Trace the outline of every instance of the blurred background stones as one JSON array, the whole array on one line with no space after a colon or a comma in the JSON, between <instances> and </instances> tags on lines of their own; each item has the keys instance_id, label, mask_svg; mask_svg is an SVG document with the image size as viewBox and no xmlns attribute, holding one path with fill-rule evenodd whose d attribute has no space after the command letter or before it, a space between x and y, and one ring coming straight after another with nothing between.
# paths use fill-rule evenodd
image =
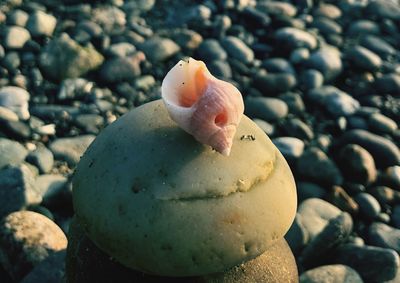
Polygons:
<instances>
[{"instance_id":1,"label":"blurred background stones","mask_svg":"<svg viewBox=\"0 0 400 283\"><path fill-rule=\"evenodd\" d=\"M302 282L400 282L399 259L400 223L400 3L395 0L305 0L301 1L231 0L174 1L92 0L5 0L0 2L0 173L1 253L0 282L38 282L55 282L64 276L65 238L73 213L70 178L80 157L99 132L126 112L147 102L160 98L160 85L166 73L178 60L188 56L204 60L215 75L236 85L244 96L247 114L267 133L289 162L297 183L299 206L295 221L286 238L295 255ZM32 219L40 225L54 232L38 236ZM14 231L19 231L18 225L27 225L24 241ZM63 243L52 250L52 244L43 249L43 243ZM15 262L15 258L28 261L23 267ZM34 244L28 251L22 249L27 243ZM10 254L9 245L20 247ZM7 222L17 227L12 231Z\"/></svg>"}]
</instances>

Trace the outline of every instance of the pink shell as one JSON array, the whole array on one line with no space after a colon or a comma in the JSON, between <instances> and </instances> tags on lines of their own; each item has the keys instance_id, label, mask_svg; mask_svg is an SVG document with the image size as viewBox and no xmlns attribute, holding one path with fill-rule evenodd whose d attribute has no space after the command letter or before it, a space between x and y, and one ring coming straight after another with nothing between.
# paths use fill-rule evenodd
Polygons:
<instances>
[{"instance_id":1,"label":"pink shell","mask_svg":"<svg viewBox=\"0 0 400 283\"><path fill-rule=\"evenodd\" d=\"M186 61L180 60L168 73L164 79L162 85L162 98L171 117L181 128L193 136L197 141L211 146L217 151L225 156L229 156L236 129L244 112L244 105L242 95L236 87L229 83L215 78L208 70L206 66L203 62L190 58Z\"/></svg>"}]
</instances>

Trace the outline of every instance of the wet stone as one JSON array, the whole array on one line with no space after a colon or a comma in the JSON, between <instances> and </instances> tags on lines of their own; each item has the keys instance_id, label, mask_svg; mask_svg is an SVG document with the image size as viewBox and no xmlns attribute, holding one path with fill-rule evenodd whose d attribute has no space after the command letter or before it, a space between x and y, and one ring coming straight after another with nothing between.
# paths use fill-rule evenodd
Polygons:
<instances>
[{"instance_id":1,"label":"wet stone","mask_svg":"<svg viewBox=\"0 0 400 283\"><path fill-rule=\"evenodd\" d=\"M273 73L269 74L259 73L254 80L254 84L256 88L260 90L263 94L270 95L274 95L286 92L292 89L296 85L297 81L295 76L291 74L285 73L279 73L275 74Z\"/></svg>"},{"instance_id":2,"label":"wet stone","mask_svg":"<svg viewBox=\"0 0 400 283\"><path fill-rule=\"evenodd\" d=\"M390 118L382 114L378 113L374 113L369 117L368 124L372 132L387 134L391 134L398 129L398 126L396 122Z\"/></svg>"}]
</instances>

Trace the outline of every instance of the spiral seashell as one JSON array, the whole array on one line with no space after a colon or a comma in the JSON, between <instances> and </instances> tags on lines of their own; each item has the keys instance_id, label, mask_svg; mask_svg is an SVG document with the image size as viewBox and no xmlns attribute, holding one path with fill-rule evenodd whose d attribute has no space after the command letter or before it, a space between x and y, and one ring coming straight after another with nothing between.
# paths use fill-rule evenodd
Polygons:
<instances>
[{"instance_id":1,"label":"spiral seashell","mask_svg":"<svg viewBox=\"0 0 400 283\"><path fill-rule=\"evenodd\" d=\"M189 58L187 61L183 60L179 61L167 74L162 83L162 97L171 118L185 131L194 136L195 139L201 143L209 145L218 152L226 156L230 154L234 136L244 110L244 105L242 95L236 87L229 83L215 78L208 70L204 62Z\"/></svg>"}]
</instances>

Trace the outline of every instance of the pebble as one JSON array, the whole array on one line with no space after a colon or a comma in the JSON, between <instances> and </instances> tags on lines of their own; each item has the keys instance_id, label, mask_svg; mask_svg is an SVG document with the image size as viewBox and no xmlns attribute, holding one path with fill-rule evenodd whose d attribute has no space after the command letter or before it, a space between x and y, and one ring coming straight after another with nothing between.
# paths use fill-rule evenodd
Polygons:
<instances>
[{"instance_id":1,"label":"pebble","mask_svg":"<svg viewBox=\"0 0 400 283\"><path fill-rule=\"evenodd\" d=\"M52 142L49 146L49 148L53 153L56 159L59 159L67 161L69 165L74 166L79 162L80 158L94 139L96 137L92 135L80 135L82 136L67 138L59 138Z\"/></svg>"},{"instance_id":2,"label":"pebble","mask_svg":"<svg viewBox=\"0 0 400 283\"><path fill-rule=\"evenodd\" d=\"M314 239L317 235L321 233L328 224L330 220L335 218L341 214L340 209L325 201L321 199L317 198L312 198L305 200L299 205L298 210L298 214L300 214L302 219L302 223L305 228L309 233L310 239Z\"/></svg>"},{"instance_id":3,"label":"pebble","mask_svg":"<svg viewBox=\"0 0 400 283\"><path fill-rule=\"evenodd\" d=\"M98 6L92 10L91 19L102 27L105 32L110 33L119 30L125 26L126 22L126 16L124 12L116 6L112 5L101 5L103 6Z\"/></svg>"},{"instance_id":4,"label":"pebble","mask_svg":"<svg viewBox=\"0 0 400 283\"><path fill-rule=\"evenodd\" d=\"M385 94L398 95L400 92L400 74L396 74L392 73L393 74L386 74L382 76L377 78L374 83L374 87L377 91L377 92L381 94Z\"/></svg>"},{"instance_id":5,"label":"pebble","mask_svg":"<svg viewBox=\"0 0 400 283\"><path fill-rule=\"evenodd\" d=\"M38 168L40 173L48 173L53 167L54 161L54 157L51 151L44 146L43 145L39 145L34 151L30 152L26 158L26 161L34 165Z\"/></svg>"},{"instance_id":6,"label":"pebble","mask_svg":"<svg viewBox=\"0 0 400 283\"><path fill-rule=\"evenodd\" d=\"M281 100L276 98L264 97L254 97L248 96L245 101L245 109L247 115L252 118L258 118L267 121L275 121L284 118L288 113L288 108L285 102Z\"/></svg>"},{"instance_id":7,"label":"pebble","mask_svg":"<svg viewBox=\"0 0 400 283\"><path fill-rule=\"evenodd\" d=\"M103 63L104 57L92 46L84 47L80 45L65 33L53 39L46 45L40 55L39 59L41 68L45 75L50 78L56 80L62 80L68 78L76 78L81 76L92 70L96 69Z\"/></svg>"},{"instance_id":8,"label":"pebble","mask_svg":"<svg viewBox=\"0 0 400 283\"><path fill-rule=\"evenodd\" d=\"M289 109L289 113L297 115L301 115L305 110L305 105L302 97L299 93L291 92L287 92L285 93L280 95L279 98L283 100L287 104Z\"/></svg>"},{"instance_id":9,"label":"pebble","mask_svg":"<svg viewBox=\"0 0 400 283\"><path fill-rule=\"evenodd\" d=\"M375 163L378 168L385 168L391 166L396 165L400 163L400 151L398 147L391 141L383 137L376 135L364 130L360 130L359 129L347 131L340 139L337 145L345 145L351 143L358 144L369 152L374 158Z\"/></svg>"},{"instance_id":10,"label":"pebble","mask_svg":"<svg viewBox=\"0 0 400 283\"><path fill-rule=\"evenodd\" d=\"M332 4L326 3L320 3L319 5L315 7L313 11L313 15L316 16L324 17L332 19L337 19L341 17L342 15L342 11L336 6Z\"/></svg>"},{"instance_id":11,"label":"pebble","mask_svg":"<svg viewBox=\"0 0 400 283\"><path fill-rule=\"evenodd\" d=\"M197 49L203 41L203 39L202 35L195 31L194 30L182 28L183 29L176 29L171 32L173 33L169 33L171 37L171 39L175 41L178 45L184 49L193 50Z\"/></svg>"},{"instance_id":12,"label":"pebble","mask_svg":"<svg viewBox=\"0 0 400 283\"><path fill-rule=\"evenodd\" d=\"M340 186L333 186L333 187L330 192L326 198L328 201L340 209L349 213L353 215L357 214L359 209L358 205L350 195Z\"/></svg>"},{"instance_id":13,"label":"pebble","mask_svg":"<svg viewBox=\"0 0 400 283\"><path fill-rule=\"evenodd\" d=\"M354 144L349 144L342 148L339 154L339 164L344 176L346 180L366 185L372 183L376 180L377 176L377 172L374 160L371 154L361 146Z\"/></svg>"},{"instance_id":14,"label":"pebble","mask_svg":"<svg viewBox=\"0 0 400 283\"><path fill-rule=\"evenodd\" d=\"M151 75L145 75L135 79L134 83L134 87L135 87L138 89L145 91L149 91L156 83L156 82L155 78Z\"/></svg>"},{"instance_id":15,"label":"pebble","mask_svg":"<svg viewBox=\"0 0 400 283\"><path fill-rule=\"evenodd\" d=\"M268 73L284 73L295 74L295 71L293 67L286 59L282 58L269 58L271 59L264 60L262 63L262 67L266 69Z\"/></svg>"},{"instance_id":16,"label":"pebble","mask_svg":"<svg viewBox=\"0 0 400 283\"><path fill-rule=\"evenodd\" d=\"M393 227L400 229L400 204L399 206L398 204L393 206L392 216L391 218Z\"/></svg>"},{"instance_id":17,"label":"pebble","mask_svg":"<svg viewBox=\"0 0 400 283\"><path fill-rule=\"evenodd\" d=\"M362 20L358 20L351 23L347 31L348 35L353 37L362 36L360 35L370 34L379 35L380 33L380 29L378 24L372 21L364 19L360 19Z\"/></svg>"},{"instance_id":18,"label":"pebble","mask_svg":"<svg viewBox=\"0 0 400 283\"><path fill-rule=\"evenodd\" d=\"M0 170L0 203L1 201L0 210L0 218L2 218L9 213L23 209L30 205L35 204L39 204L42 200L42 199L35 185L34 180L34 176L32 172L25 164L22 164L17 166L8 167L5 169Z\"/></svg>"},{"instance_id":19,"label":"pebble","mask_svg":"<svg viewBox=\"0 0 400 283\"><path fill-rule=\"evenodd\" d=\"M302 223L303 222L302 217L301 215L297 213L292 225L291 226L288 231L285 235L285 238L289 245L292 251L295 255L298 254L307 243L309 239L308 231L305 228Z\"/></svg>"},{"instance_id":20,"label":"pebble","mask_svg":"<svg viewBox=\"0 0 400 283\"><path fill-rule=\"evenodd\" d=\"M391 186L395 189L396 189L400 191L400 166L390 166L392 167L388 167L385 171L383 175L382 173L382 178Z\"/></svg>"},{"instance_id":21,"label":"pebble","mask_svg":"<svg viewBox=\"0 0 400 283\"><path fill-rule=\"evenodd\" d=\"M271 22L271 18L265 13L255 8L250 6L247 6L243 9L242 14L243 18L252 26L256 27L257 28L264 28L268 26Z\"/></svg>"},{"instance_id":22,"label":"pebble","mask_svg":"<svg viewBox=\"0 0 400 283\"><path fill-rule=\"evenodd\" d=\"M297 171L300 175L308 180L323 184L330 185L339 185L343 182L343 178L339 170L335 164L323 151L315 147L311 147L307 149L297 161L296 167Z\"/></svg>"},{"instance_id":23,"label":"pebble","mask_svg":"<svg viewBox=\"0 0 400 283\"><path fill-rule=\"evenodd\" d=\"M398 126L396 122L390 118L380 113L374 113L369 117L368 121L368 125L371 131L375 132L378 134L391 134L397 130Z\"/></svg>"},{"instance_id":24,"label":"pebble","mask_svg":"<svg viewBox=\"0 0 400 283\"><path fill-rule=\"evenodd\" d=\"M304 143L301 139L294 137L279 137L272 140L274 144L284 156L287 160L294 160L298 158L303 154L304 148L305 147Z\"/></svg>"},{"instance_id":25,"label":"pebble","mask_svg":"<svg viewBox=\"0 0 400 283\"><path fill-rule=\"evenodd\" d=\"M31 35L30 35L29 31L22 27L16 26L11 26L7 28L6 27L3 44L5 48L10 49L19 49L23 48L26 42L31 39Z\"/></svg>"},{"instance_id":26,"label":"pebble","mask_svg":"<svg viewBox=\"0 0 400 283\"><path fill-rule=\"evenodd\" d=\"M15 26L25 27L29 17L29 14L24 11L20 9L14 9L9 15L7 19L7 23L11 25L17 25Z\"/></svg>"},{"instance_id":27,"label":"pebble","mask_svg":"<svg viewBox=\"0 0 400 283\"><path fill-rule=\"evenodd\" d=\"M154 63L157 62L162 62L175 55L180 51L180 48L175 42L168 38L152 37L141 44L139 47L144 53L149 60Z\"/></svg>"},{"instance_id":28,"label":"pebble","mask_svg":"<svg viewBox=\"0 0 400 283\"><path fill-rule=\"evenodd\" d=\"M220 60L215 60L208 64L208 68L212 74L218 78L223 79L230 79L232 76L232 70L230 66L227 62Z\"/></svg>"},{"instance_id":29,"label":"pebble","mask_svg":"<svg viewBox=\"0 0 400 283\"><path fill-rule=\"evenodd\" d=\"M362 283L364 282L356 271L350 267L345 265L339 264L333 265L325 265L311 269L301 274L299 281L301 283L333 283L331 282L338 283Z\"/></svg>"},{"instance_id":30,"label":"pebble","mask_svg":"<svg viewBox=\"0 0 400 283\"><path fill-rule=\"evenodd\" d=\"M292 51L289 58L290 58L290 62L293 64L299 64L306 61L310 56L310 51L306 48L297 48Z\"/></svg>"},{"instance_id":31,"label":"pebble","mask_svg":"<svg viewBox=\"0 0 400 283\"><path fill-rule=\"evenodd\" d=\"M57 22L57 20L53 15L45 13L45 12L38 10L29 16L29 19L27 23L27 28L32 36L34 37L43 36L51 36L53 33L55 29Z\"/></svg>"},{"instance_id":32,"label":"pebble","mask_svg":"<svg viewBox=\"0 0 400 283\"><path fill-rule=\"evenodd\" d=\"M20 281L26 275L36 266L42 262L51 255L59 251L66 249L67 245L67 238L60 228L56 224L46 217L37 213L29 211L19 211L10 214L4 218L0 226L0 247L2 254L1 262L10 276L16 281Z\"/></svg>"},{"instance_id":33,"label":"pebble","mask_svg":"<svg viewBox=\"0 0 400 283\"><path fill-rule=\"evenodd\" d=\"M141 61L143 61L144 56L139 54L126 57L118 57L109 59L105 61L100 70L100 75L102 79L106 82L111 83L117 83L123 81L129 81L134 79L141 74L141 70L140 65Z\"/></svg>"},{"instance_id":34,"label":"pebble","mask_svg":"<svg viewBox=\"0 0 400 283\"><path fill-rule=\"evenodd\" d=\"M373 1L369 2L366 8L366 12L372 16L374 16L381 19L385 19L386 18L396 20L400 20L400 6L398 2L394 1L380 0L375 0L377 1Z\"/></svg>"},{"instance_id":35,"label":"pebble","mask_svg":"<svg viewBox=\"0 0 400 283\"><path fill-rule=\"evenodd\" d=\"M316 19L315 17L311 24L311 27L318 29L318 30L321 34L326 36L334 34L338 34L342 33L342 27L337 23L335 21L325 17L317 17Z\"/></svg>"},{"instance_id":36,"label":"pebble","mask_svg":"<svg viewBox=\"0 0 400 283\"><path fill-rule=\"evenodd\" d=\"M305 62L306 66L312 69L316 69L322 73L324 77L324 81L328 82L332 81L340 75L343 69L340 51L336 48L332 46L325 46L320 49L316 51L311 54L309 59Z\"/></svg>"},{"instance_id":37,"label":"pebble","mask_svg":"<svg viewBox=\"0 0 400 283\"><path fill-rule=\"evenodd\" d=\"M347 59L351 62L352 66L354 66L366 71L370 71L373 72L377 70L381 67L382 63L382 61L380 57L376 54L368 49L361 46L355 46L346 51L345 55Z\"/></svg>"},{"instance_id":38,"label":"pebble","mask_svg":"<svg viewBox=\"0 0 400 283\"><path fill-rule=\"evenodd\" d=\"M10 73L17 73L19 68L21 64L21 62L19 54L17 52L11 51L12 52L8 52L4 57L1 63Z\"/></svg>"},{"instance_id":39,"label":"pebble","mask_svg":"<svg viewBox=\"0 0 400 283\"><path fill-rule=\"evenodd\" d=\"M394 251L395 250L370 246L360 246L352 244L346 244L339 247L336 251L333 261L335 263L347 265L357 271L364 281L369 282L384 282L392 279L395 277L400 265L399 255Z\"/></svg>"},{"instance_id":40,"label":"pebble","mask_svg":"<svg viewBox=\"0 0 400 283\"><path fill-rule=\"evenodd\" d=\"M366 48L379 55L383 59L387 59L391 56L394 56L396 53L396 51L392 45L384 40L377 36L371 35L365 35L360 41L360 45L361 45Z\"/></svg>"},{"instance_id":41,"label":"pebble","mask_svg":"<svg viewBox=\"0 0 400 283\"><path fill-rule=\"evenodd\" d=\"M295 76L291 74L287 73L278 73L274 74L274 73L268 74L260 73L255 76L254 82L254 86L265 95L271 96L289 91L296 85L297 81Z\"/></svg>"},{"instance_id":42,"label":"pebble","mask_svg":"<svg viewBox=\"0 0 400 283\"><path fill-rule=\"evenodd\" d=\"M27 156L28 152L20 143L4 138L0 138L0 170L10 165L18 165L22 163L26 156Z\"/></svg>"},{"instance_id":43,"label":"pebble","mask_svg":"<svg viewBox=\"0 0 400 283\"><path fill-rule=\"evenodd\" d=\"M226 51L222 48L221 44L217 40L213 39L205 39L200 45L196 51L200 59L204 60L206 62L210 62L218 60L224 61L226 60L228 56Z\"/></svg>"},{"instance_id":44,"label":"pebble","mask_svg":"<svg viewBox=\"0 0 400 283\"><path fill-rule=\"evenodd\" d=\"M52 196L60 192L65 187L67 182L67 178L61 175L53 174L45 174L38 176L35 181L35 186L40 194L44 200L50 196Z\"/></svg>"},{"instance_id":45,"label":"pebble","mask_svg":"<svg viewBox=\"0 0 400 283\"><path fill-rule=\"evenodd\" d=\"M311 34L306 31L297 28L289 27L279 28L275 33L275 38L280 44L286 48L295 49L304 47L312 50L317 47L317 39Z\"/></svg>"},{"instance_id":46,"label":"pebble","mask_svg":"<svg viewBox=\"0 0 400 283\"><path fill-rule=\"evenodd\" d=\"M288 136L296 137L303 140L311 140L314 138L314 134L312 128L307 124L301 120L297 118L294 118L290 119L285 122L283 127Z\"/></svg>"},{"instance_id":47,"label":"pebble","mask_svg":"<svg viewBox=\"0 0 400 283\"><path fill-rule=\"evenodd\" d=\"M78 99L83 97L91 91L93 87L93 83L86 80L87 79L79 78L75 78L71 79L66 79L62 81L61 86L57 95L58 100L63 100Z\"/></svg>"},{"instance_id":48,"label":"pebble","mask_svg":"<svg viewBox=\"0 0 400 283\"><path fill-rule=\"evenodd\" d=\"M75 119L75 123L77 126L85 131L85 133L96 134L98 134L100 129L104 126L104 120L102 116L95 114L79 114Z\"/></svg>"},{"instance_id":49,"label":"pebble","mask_svg":"<svg viewBox=\"0 0 400 283\"><path fill-rule=\"evenodd\" d=\"M354 198L354 199L357 203L359 207L359 210L362 216L366 218L368 220L372 221L377 218L377 217L381 211L381 207L378 201L371 195L367 193L358 193Z\"/></svg>"},{"instance_id":50,"label":"pebble","mask_svg":"<svg viewBox=\"0 0 400 283\"><path fill-rule=\"evenodd\" d=\"M322 87L324 82L324 77L322 73L320 71L312 69L310 69L303 71L300 78L301 84L305 90L317 89Z\"/></svg>"},{"instance_id":51,"label":"pebble","mask_svg":"<svg viewBox=\"0 0 400 283\"><path fill-rule=\"evenodd\" d=\"M394 250L400 253L400 230L383 223L375 222L369 226L368 233L368 243L374 246L385 248L389 248Z\"/></svg>"},{"instance_id":52,"label":"pebble","mask_svg":"<svg viewBox=\"0 0 400 283\"><path fill-rule=\"evenodd\" d=\"M49 283L62 282L65 278L65 264L66 252L63 250L53 253L34 267L20 282L23 283L35 283L39 282L44 283Z\"/></svg>"},{"instance_id":53,"label":"pebble","mask_svg":"<svg viewBox=\"0 0 400 283\"><path fill-rule=\"evenodd\" d=\"M14 112L21 120L25 120L29 119L30 115L28 107L28 102L30 98L30 94L24 89L19 87L13 86L7 86L0 88L0 106L7 108Z\"/></svg>"},{"instance_id":54,"label":"pebble","mask_svg":"<svg viewBox=\"0 0 400 283\"><path fill-rule=\"evenodd\" d=\"M313 267L318 263L331 256L331 254L336 247L342 243L344 243L349 236L352 231L353 227L353 222L351 216L345 212L341 212L336 218L330 219L328 223L321 232L310 241L303 251L299 260L304 267Z\"/></svg>"},{"instance_id":55,"label":"pebble","mask_svg":"<svg viewBox=\"0 0 400 283\"><path fill-rule=\"evenodd\" d=\"M256 5L257 9L271 15L277 16L281 15L282 16L294 17L296 15L297 11L296 7L290 3L283 2L279 1L268 1L262 2L262 1Z\"/></svg>"},{"instance_id":56,"label":"pebble","mask_svg":"<svg viewBox=\"0 0 400 283\"><path fill-rule=\"evenodd\" d=\"M382 206L387 204L392 205L396 204L400 204L400 192L389 187L383 186L375 186L368 188L368 192L376 198ZM399 221L399 226L395 226L399 228L400 228L400 223ZM393 210L393 215L397 215L396 214ZM400 215L400 210L399 212L399 217Z\"/></svg>"},{"instance_id":57,"label":"pebble","mask_svg":"<svg viewBox=\"0 0 400 283\"><path fill-rule=\"evenodd\" d=\"M0 132L6 135L7 137L12 139L21 141L26 140L30 138L32 133L30 128L26 123L19 121L0 121L0 125L1 127Z\"/></svg>"},{"instance_id":58,"label":"pebble","mask_svg":"<svg viewBox=\"0 0 400 283\"><path fill-rule=\"evenodd\" d=\"M251 48L250 48L240 39L236 37L232 36L226 36L221 42L221 44L224 48L230 57L234 58L246 64L250 64L254 59L254 53Z\"/></svg>"},{"instance_id":59,"label":"pebble","mask_svg":"<svg viewBox=\"0 0 400 283\"><path fill-rule=\"evenodd\" d=\"M136 52L136 47L130 43L128 42L121 42L110 45L110 46L107 51L107 52L110 56L119 57L126 57L132 55Z\"/></svg>"},{"instance_id":60,"label":"pebble","mask_svg":"<svg viewBox=\"0 0 400 283\"><path fill-rule=\"evenodd\" d=\"M327 195L327 190L320 186L314 183L299 181L301 182L297 182L296 187L297 185L297 194L298 202L301 203L306 199L313 198L325 199L323 198Z\"/></svg>"},{"instance_id":61,"label":"pebble","mask_svg":"<svg viewBox=\"0 0 400 283\"><path fill-rule=\"evenodd\" d=\"M155 0L135 0L137 1L133 1L125 2L123 5L123 10L129 12L129 14L138 15L148 12L153 9L154 6L156 2Z\"/></svg>"},{"instance_id":62,"label":"pebble","mask_svg":"<svg viewBox=\"0 0 400 283\"><path fill-rule=\"evenodd\" d=\"M16 113L11 110L8 108L1 106L0 107L0 120L5 121L18 121L19 119L19 118Z\"/></svg>"},{"instance_id":63,"label":"pebble","mask_svg":"<svg viewBox=\"0 0 400 283\"><path fill-rule=\"evenodd\" d=\"M258 127L260 127L268 136L272 136L275 130L273 125L263 120L255 118L256 119L252 119L254 123L256 123Z\"/></svg>"}]
</instances>

